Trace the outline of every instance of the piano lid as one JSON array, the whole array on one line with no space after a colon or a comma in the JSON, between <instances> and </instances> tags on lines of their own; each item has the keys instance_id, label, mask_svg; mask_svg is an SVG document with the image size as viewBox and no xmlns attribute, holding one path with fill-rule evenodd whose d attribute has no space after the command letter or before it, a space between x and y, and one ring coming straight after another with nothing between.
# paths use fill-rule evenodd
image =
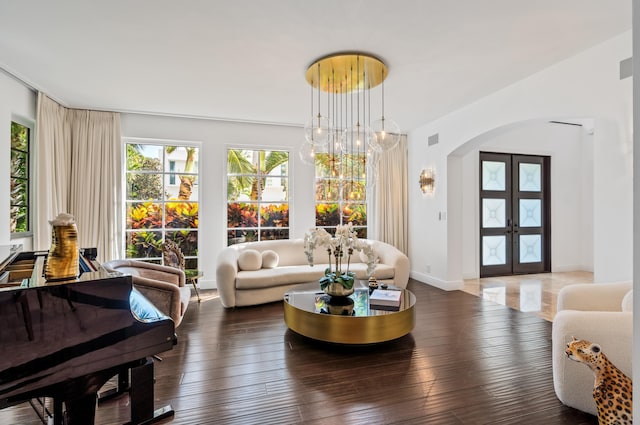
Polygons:
<instances>
[{"instance_id":1,"label":"piano lid","mask_svg":"<svg viewBox=\"0 0 640 425\"><path fill-rule=\"evenodd\" d=\"M166 351L173 347L175 336L174 322L157 311L143 312L151 304L144 299L131 301L132 287L131 276L104 272L84 273L79 279L71 282L50 284L39 279L25 279L25 286L0 291L0 408L16 401L37 396L47 395L48 388L61 382L90 374ZM133 313L132 308L141 309Z\"/></svg>"}]
</instances>

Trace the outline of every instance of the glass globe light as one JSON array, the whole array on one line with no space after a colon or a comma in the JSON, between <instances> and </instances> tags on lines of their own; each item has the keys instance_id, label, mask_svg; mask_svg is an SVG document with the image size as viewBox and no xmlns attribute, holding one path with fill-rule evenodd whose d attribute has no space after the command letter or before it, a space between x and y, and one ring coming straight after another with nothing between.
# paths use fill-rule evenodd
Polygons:
<instances>
[{"instance_id":1,"label":"glass globe light","mask_svg":"<svg viewBox=\"0 0 640 425\"><path fill-rule=\"evenodd\" d=\"M398 125L392 120L383 117L377 120L372 123L372 128L376 135L378 145L379 145L384 152L394 148L398 145L401 135L401 131Z\"/></svg>"},{"instance_id":2,"label":"glass globe light","mask_svg":"<svg viewBox=\"0 0 640 425\"><path fill-rule=\"evenodd\" d=\"M307 165L315 165L315 154L317 153L316 148L314 144L306 141L300 145L298 152L300 158L303 163Z\"/></svg>"},{"instance_id":3,"label":"glass globe light","mask_svg":"<svg viewBox=\"0 0 640 425\"><path fill-rule=\"evenodd\" d=\"M335 154L338 155L345 153L345 144L342 136L342 132L335 130L337 131L332 131L331 136L329 139L326 150L330 151Z\"/></svg>"},{"instance_id":4,"label":"glass globe light","mask_svg":"<svg viewBox=\"0 0 640 425\"><path fill-rule=\"evenodd\" d=\"M313 116L306 124L304 129L305 133L305 137L307 141L312 143L316 146L325 145L328 143L331 132L330 124L328 119L322 115L318 114L317 116Z\"/></svg>"},{"instance_id":5,"label":"glass globe light","mask_svg":"<svg viewBox=\"0 0 640 425\"><path fill-rule=\"evenodd\" d=\"M381 149L377 141L375 132L370 127L359 125L355 125L344 130L341 141L344 146L346 154L356 154L359 152L367 152L371 150L375 150L379 151Z\"/></svg>"}]
</instances>

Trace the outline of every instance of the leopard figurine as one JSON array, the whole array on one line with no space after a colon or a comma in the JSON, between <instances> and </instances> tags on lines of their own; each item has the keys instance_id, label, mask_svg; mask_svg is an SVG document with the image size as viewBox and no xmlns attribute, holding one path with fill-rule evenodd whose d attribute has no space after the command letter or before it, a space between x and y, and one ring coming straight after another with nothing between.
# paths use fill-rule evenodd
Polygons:
<instances>
[{"instance_id":1,"label":"leopard figurine","mask_svg":"<svg viewBox=\"0 0 640 425\"><path fill-rule=\"evenodd\" d=\"M567 345L566 353L569 359L585 364L590 367L595 376L593 395L597 408L599 425L632 425L632 380L611 363L602 351L600 346L585 340L579 340L574 337Z\"/></svg>"}]
</instances>

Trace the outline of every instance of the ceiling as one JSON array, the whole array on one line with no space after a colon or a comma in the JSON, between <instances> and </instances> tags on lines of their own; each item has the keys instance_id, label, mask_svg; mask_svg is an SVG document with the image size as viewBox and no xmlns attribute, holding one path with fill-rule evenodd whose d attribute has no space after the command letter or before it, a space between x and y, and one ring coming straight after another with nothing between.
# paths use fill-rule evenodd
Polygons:
<instances>
[{"instance_id":1,"label":"ceiling","mask_svg":"<svg viewBox=\"0 0 640 425\"><path fill-rule=\"evenodd\" d=\"M405 132L459 108L631 28L631 0L449 0L270 0L182 0L120 0L98 1L74 0L22 0L0 2L0 67L69 107L298 125L304 124L310 115L310 88L305 79L306 68L316 59L331 53L358 50L376 55L388 65L390 75L385 82L385 115L395 120Z\"/></svg>"}]
</instances>

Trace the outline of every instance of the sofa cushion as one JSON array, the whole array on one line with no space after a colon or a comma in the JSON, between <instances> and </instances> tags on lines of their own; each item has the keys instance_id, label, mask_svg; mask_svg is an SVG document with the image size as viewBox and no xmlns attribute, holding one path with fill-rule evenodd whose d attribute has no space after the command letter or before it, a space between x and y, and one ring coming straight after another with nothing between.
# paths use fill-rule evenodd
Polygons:
<instances>
[{"instance_id":1,"label":"sofa cushion","mask_svg":"<svg viewBox=\"0 0 640 425\"><path fill-rule=\"evenodd\" d=\"M273 269L262 269L254 271L239 271L236 277L236 289L241 290L264 288L276 286L312 282L321 278L324 274L327 264L317 264L313 266L306 265L292 266L280 266ZM394 267L387 265L378 265L374 274L377 279L394 279ZM366 270L367 268L366 264L361 263L351 264L350 270L355 273L357 279L367 279Z\"/></svg>"},{"instance_id":2,"label":"sofa cushion","mask_svg":"<svg viewBox=\"0 0 640 425\"><path fill-rule=\"evenodd\" d=\"M262 257L260 252L256 250L250 249L246 249L239 254L238 259L238 266L240 270L247 271L256 271L261 269L262 265Z\"/></svg>"},{"instance_id":3,"label":"sofa cushion","mask_svg":"<svg viewBox=\"0 0 640 425\"><path fill-rule=\"evenodd\" d=\"M279 258L279 257L278 253L272 250L266 250L262 252L262 268L268 269L272 269L278 266Z\"/></svg>"},{"instance_id":4,"label":"sofa cushion","mask_svg":"<svg viewBox=\"0 0 640 425\"><path fill-rule=\"evenodd\" d=\"M262 269L254 271L238 271L235 283L236 289L240 290L264 288L283 285L309 282L320 279L323 276L326 265L317 265L312 267L307 265L301 265L297 266L280 266L273 269Z\"/></svg>"}]
</instances>

